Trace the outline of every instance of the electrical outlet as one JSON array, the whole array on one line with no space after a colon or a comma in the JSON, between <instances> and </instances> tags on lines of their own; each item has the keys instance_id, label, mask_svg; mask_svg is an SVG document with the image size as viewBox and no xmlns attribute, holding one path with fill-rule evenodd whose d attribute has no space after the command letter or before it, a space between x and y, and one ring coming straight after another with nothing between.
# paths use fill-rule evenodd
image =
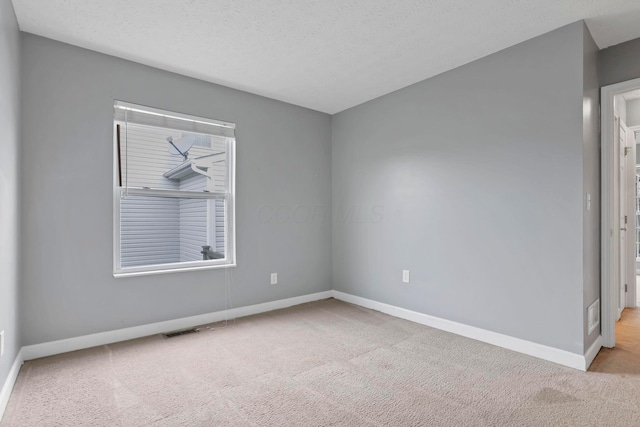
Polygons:
<instances>
[{"instance_id":1,"label":"electrical outlet","mask_svg":"<svg viewBox=\"0 0 640 427\"><path fill-rule=\"evenodd\" d=\"M277 273L271 273L271 285L273 285L277 284L278 280L277 275Z\"/></svg>"},{"instance_id":2,"label":"electrical outlet","mask_svg":"<svg viewBox=\"0 0 640 427\"><path fill-rule=\"evenodd\" d=\"M402 270L402 282L405 283L409 283L410 281L409 270Z\"/></svg>"},{"instance_id":3,"label":"electrical outlet","mask_svg":"<svg viewBox=\"0 0 640 427\"><path fill-rule=\"evenodd\" d=\"M1 359L4 353L4 330L2 331L0 331L0 357Z\"/></svg>"}]
</instances>

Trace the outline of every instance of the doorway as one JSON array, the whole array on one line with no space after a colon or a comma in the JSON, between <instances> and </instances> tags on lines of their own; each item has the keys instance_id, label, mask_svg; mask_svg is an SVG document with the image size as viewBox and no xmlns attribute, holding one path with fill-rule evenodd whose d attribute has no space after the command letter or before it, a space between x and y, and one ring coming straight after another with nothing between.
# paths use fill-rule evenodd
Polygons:
<instances>
[{"instance_id":1,"label":"doorway","mask_svg":"<svg viewBox=\"0 0 640 427\"><path fill-rule=\"evenodd\" d=\"M631 186L627 190L629 194L627 203L631 204L627 207L628 215L628 223L624 226L629 228L627 236L630 240L626 246L630 254L624 259L631 263L628 272L628 286L622 302L623 308L635 308L640 306L640 293L638 286L638 272L640 268L640 153L637 146L640 141L640 90L626 93L626 120L628 124L626 129L627 137L627 144L630 155L627 164L629 176L624 185Z\"/></svg>"},{"instance_id":2,"label":"doorway","mask_svg":"<svg viewBox=\"0 0 640 427\"><path fill-rule=\"evenodd\" d=\"M601 330L603 346L614 347L616 342L615 325L626 308L635 308L637 303L637 265L639 249L639 225L638 178L636 172L636 135L640 129L640 79L603 87L601 94L602 113L601 170L601 192L602 196L601 221Z\"/></svg>"}]
</instances>

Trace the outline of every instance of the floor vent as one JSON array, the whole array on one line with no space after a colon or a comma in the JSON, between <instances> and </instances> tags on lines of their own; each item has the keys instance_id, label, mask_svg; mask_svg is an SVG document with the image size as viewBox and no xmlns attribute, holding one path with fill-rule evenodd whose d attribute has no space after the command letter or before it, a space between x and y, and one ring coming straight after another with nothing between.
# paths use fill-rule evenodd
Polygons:
<instances>
[{"instance_id":1,"label":"floor vent","mask_svg":"<svg viewBox=\"0 0 640 427\"><path fill-rule=\"evenodd\" d=\"M199 332L198 331L198 329L192 328L194 329L190 329L177 331L161 334L166 338L171 338L175 337L190 334Z\"/></svg>"}]
</instances>

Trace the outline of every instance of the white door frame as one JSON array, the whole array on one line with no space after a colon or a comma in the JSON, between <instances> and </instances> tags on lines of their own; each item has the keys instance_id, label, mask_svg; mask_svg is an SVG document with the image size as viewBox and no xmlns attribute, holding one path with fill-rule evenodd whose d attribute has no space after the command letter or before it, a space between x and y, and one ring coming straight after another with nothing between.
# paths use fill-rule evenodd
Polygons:
<instances>
[{"instance_id":1,"label":"white door frame","mask_svg":"<svg viewBox=\"0 0 640 427\"><path fill-rule=\"evenodd\" d=\"M629 244L630 249L635 255L636 251L637 236L636 229L636 213L637 195L635 191L636 171L636 141L635 134L640 131L640 125L628 127L630 142L632 149L633 166L632 174L634 183L633 188L633 207L630 213L629 227L633 230L631 242ZM634 254L632 268L630 268L634 280L629 284L629 288L626 297L626 308L637 308L637 291L636 280L637 272L636 268L637 262Z\"/></svg>"},{"instance_id":2,"label":"white door frame","mask_svg":"<svg viewBox=\"0 0 640 427\"><path fill-rule=\"evenodd\" d=\"M613 248L619 243L614 239L619 227L619 220L615 214L614 205L614 155L618 154L613 152L614 144L614 96L636 89L640 89L640 78L631 80L607 86L601 87L601 332L604 347L615 347L615 320L618 302L616 298L616 265L619 265L618 251Z\"/></svg>"}]
</instances>

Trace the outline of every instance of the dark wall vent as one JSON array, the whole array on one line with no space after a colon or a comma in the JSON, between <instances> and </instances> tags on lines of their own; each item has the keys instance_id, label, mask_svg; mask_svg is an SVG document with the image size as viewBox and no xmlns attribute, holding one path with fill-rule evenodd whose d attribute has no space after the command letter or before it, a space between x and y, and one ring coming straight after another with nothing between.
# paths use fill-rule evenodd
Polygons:
<instances>
[{"instance_id":1,"label":"dark wall vent","mask_svg":"<svg viewBox=\"0 0 640 427\"><path fill-rule=\"evenodd\" d=\"M198 331L198 329L192 328L194 329L189 329L171 332L163 334L162 335L166 338L171 338L183 335L185 335L199 332Z\"/></svg>"}]
</instances>

